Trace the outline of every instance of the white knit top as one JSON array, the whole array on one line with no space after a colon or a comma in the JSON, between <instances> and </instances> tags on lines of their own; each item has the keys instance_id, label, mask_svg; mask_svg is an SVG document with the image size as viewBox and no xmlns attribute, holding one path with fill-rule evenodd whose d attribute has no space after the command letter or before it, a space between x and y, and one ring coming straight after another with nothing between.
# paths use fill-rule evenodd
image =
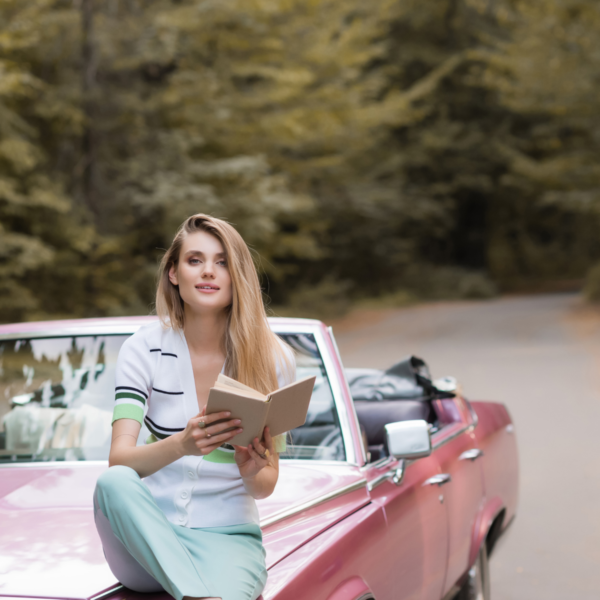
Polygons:
<instances>
[{"instance_id":1,"label":"white knit top","mask_svg":"<svg viewBox=\"0 0 600 600\"><path fill-rule=\"evenodd\" d=\"M116 371L116 403L112 421L127 417L145 423L155 438L162 439L183 430L189 420L197 415L199 411L192 365L188 348L183 332L179 333L156 322L142 327L124 342L119 353ZM225 526L259 522L255 500L247 493L235 462L233 449L222 447L203 457L186 456L168 465L143 481L170 522L192 528ZM278 363L277 372L279 388L295 380L295 374ZM291 365L294 365L293 352L283 344Z\"/></svg>"}]
</instances>

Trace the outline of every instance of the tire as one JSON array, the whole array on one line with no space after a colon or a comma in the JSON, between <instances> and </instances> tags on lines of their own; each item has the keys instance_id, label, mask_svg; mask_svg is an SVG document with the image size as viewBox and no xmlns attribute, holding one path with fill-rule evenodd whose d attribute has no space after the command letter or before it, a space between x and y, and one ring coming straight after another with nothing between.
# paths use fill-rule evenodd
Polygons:
<instances>
[{"instance_id":1,"label":"tire","mask_svg":"<svg viewBox=\"0 0 600 600\"><path fill-rule=\"evenodd\" d=\"M476 560L474 564L468 572L468 577L455 599L456 600L490 600L491 595L490 592L489 566L485 540L481 547Z\"/></svg>"}]
</instances>

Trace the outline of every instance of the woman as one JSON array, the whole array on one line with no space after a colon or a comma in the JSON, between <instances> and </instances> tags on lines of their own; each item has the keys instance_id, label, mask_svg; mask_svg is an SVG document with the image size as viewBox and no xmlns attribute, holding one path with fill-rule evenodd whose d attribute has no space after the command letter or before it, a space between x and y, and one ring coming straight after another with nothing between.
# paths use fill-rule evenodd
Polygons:
<instances>
[{"instance_id":1,"label":"woman","mask_svg":"<svg viewBox=\"0 0 600 600\"><path fill-rule=\"evenodd\" d=\"M266 427L262 441L256 437L248 447L230 446L226 442L242 430L240 420L229 419L230 413L204 414L210 389L221 372L266 394L296 378L292 352L272 333L266 320L257 273L246 243L230 224L200 213L185 220L161 262L156 304L160 322L143 327L123 344L117 363L116 396L108 470L99 478L94 497L96 523L109 566L121 583L134 590L147 592L165 590L177 599L253 600L260 595L267 578L256 501L272 494L278 477L278 452L285 449L285 438L272 439ZM143 421L152 433L144 446L135 446Z\"/></svg>"}]
</instances>

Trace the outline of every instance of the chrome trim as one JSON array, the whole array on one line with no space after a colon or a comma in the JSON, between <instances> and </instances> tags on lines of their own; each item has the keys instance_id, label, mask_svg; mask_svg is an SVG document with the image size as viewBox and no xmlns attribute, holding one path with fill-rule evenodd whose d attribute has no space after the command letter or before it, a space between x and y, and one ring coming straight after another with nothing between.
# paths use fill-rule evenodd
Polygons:
<instances>
[{"instance_id":1,"label":"chrome trim","mask_svg":"<svg viewBox=\"0 0 600 600\"><path fill-rule=\"evenodd\" d=\"M405 460L399 460L395 467L376 477L367 484L368 491L370 492L383 483L388 480L391 479L394 484L398 486L402 483L407 465Z\"/></svg>"},{"instance_id":2,"label":"chrome trim","mask_svg":"<svg viewBox=\"0 0 600 600\"><path fill-rule=\"evenodd\" d=\"M332 357L327 349L323 331L319 328L318 333L315 337L318 341L319 347L328 376L333 394L343 439L346 457L346 462L359 467L359 459L356 453L356 449L354 444L350 426L348 408L344 400L344 396L342 390L342 384L339 380ZM367 461L365 456L363 462ZM344 379L343 384L347 385Z\"/></svg>"},{"instance_id":3,"label":"chrome trim","mask_svg":"<svg viewBox=\"0 0 600 600\"><path fill-rule=\"evenodd\" d=\"M389 456L385 456L372 463L368 463L359 468L363 472L366 470L380 468L390 463L394 462L393 458Z\"/></svg>"},{"instance_id":4,"label":"chrome trim","mask_svg":"<svg viewBox=\"0 0 600 600\"><path fill-rule=\"evenodd\" d=\"M476 459L484 455L483 451L479 449L475 448L474 449L466 450L460 455L458 460L470 460L474 462Z\"/></svg>"},{"instance_id":5,"label":"chrome trim","mask_svg":"<svg viewBox=\"0 0 600 600\"><path fill-rule=\"evenodd\" d=\"M118 583L115 587L99 594L91 597L86 600L99 600L115 593L119 591L124 589L124 586Z\"/></svg>"},{"instance_id":6,"label":"chrome trim","mask_svg":"<svg viewBox=\"0 0 600 600\"><path fill-rule=\"evenodd\" d=\"M260 521L260 527L266 527L295 515L326 502L363 488L367 487L367 481L363 479L343 487L299 505L294 506L288 509L283 510Z\"/></svg>"},{"instance_id":7,"label":"chrome trim","mask_svg":"<svg viewBox=\"0 0 600 600\"><path fill-rule=\"evenodd\" d=\"M321 467L325 467L329 466L336 467L354 467L356 466L345 461L324 460L312 459L286 458L280 455L279 457L280 461L280 464L309 467L317 465Z\"/></svg>"},{"instance_id":8,"label":"chrome trim","mask_svg":"<svg viewBox=\"0 0 600 600\"><path fill-rule=\"evenodd\" d=\"M323 330L314 326L307 329L306 333L312 333L315 337L328 377L340 424L346 457L346 462L352 465L359 466L352 437L349 420L348 410L345 403L340 382L339 382L332 356L328 350ZM281 328L282 332L295 333L296 327L292 332L289 328Z\"/></svg>"},{"instance_id":9,"label":"chrome trim","mask_svg":"<svg viewBox=\"0 0 600 600\"><path fill-rule=\"evenodd\" d=\"M0 462L0 469L4 467L35 467L37 468L45 466L56 468L57 467L72 467L85 465L108 466L108 460L88 460L66 461L37 460L33 462L11 462L4 463ZM356 467L344 461L312 460L313 459L292 459L280 458L280 464L294 466L298 466L313 467L311 466L324 467L330 466L337 467L341 467L345 466L352 467Z\"/></svg>"},{"instance_id":10,"label":"chrome trim","mask_svg":"<svg viewBox=\"0 0 600 600\"><path fill-rule=\"evenodd\" d=\"M367 490L370 492L383 483L389 479L394 475L394 472L390 470L376 477L367 484Z\"/></svg>"},{"instance_id":11,"label":"chrome trim","mask_svg":"<svg viewBox=\"0 0 600 600\"><path fill-rule=\"evenodd\" d=\"M427 479L423 484L423 486L432 485L436 485L441 486L452 481L450 474L446 473L442 473L433 476Z\"/></svg>"},{"instance_id":12,"label":"chrome trim","mask_svg":"<svg viewBox=\"0 0 600 600\"><path fill-rule=\"evenodd\" d=\"M402 484L406 468L406 466L404 460L402 460L399 465L394 474L392 478L392 482L397 486L401 485Z\"/></svg>"},{"instance_id":13,"label":"chrome trim","mask_svg":"<svg viewBox=\"0 0 600 600\"><path fill-rule=\"evenodd\" d=\"M128 322L114 322L115 320L123 321L127 318L119 317L115 319L109 317L105 318L107 324L97 323L87 323L85 318L77 324L56 328L52 327L52 322L45 322L40 329L27 331L17 331L9 333L0 333L0 341L15 339L47 338L58 337L70 337L74 335L83 336L132 334L145 325L157 320L157 316L147 315L139 322L139 317L131 317L136 320ZM273 331L293 333L314 333L320 329L320 321L310 321L306 324L298 323L293 324L273 322L269 318L269 325Z\"/></svg>"},{"instance_id":14,"label":"chrome trim","mask_svg":"<svg viewBox=\"0 0 600 600\"><path fill-rule=\"evenodd\" d=\"M467 431L474 426L464 426L464 427L452 434L436 443L432 443L432 449L434 450L453 440ZM444 427L438 432L440 433L444 431ZM450 424L445 426L448 427L454 424Z\"/></svg>"},{"instance_id":15,"label":"chrome trim","mask_svg":"<svg viewBox=\"0 0 600 600\"><path fill-rule=\"evenodd\" d=\"M472 426L475 427L479 424L478 423L479 419L477 413L467 398L461 396L467 407L471 415L473 422Z\"/></svg>"},{"instance_id":16,"label":"chrome trim","mask_svg":"<svg viewBox=\"0 0 600 600\"><path fill-rule=\"evenodd\" d=\"M344 419L347 430L348 438L344 440L347 446L349 443L352 448L352 459L348 461L357 465L364 465L367 461L366 451L363 444L359 444L360 460L356 453L356 449L354 445L350 429L349 416L348 412L351 411L357 430L360 431L360 427L353 401L349 403L350 409L343 401L342 385L345 387L348 398L352 399L352 397L347 382L344 375L344 370L342 361L338 346L331 325L327 330L339 364L342 375L342 382L339 381L336 373L336 381L339 387L340 399L344 405L344 412L343 410ZM332 372L335 372L334 368Z\"/></svg>"},{"instance_id":17,"label":"chrome trim","mask_svg":"<svg viewBox=\"0 0 600 600\"><path fill-rule=\"evenodd\" d=\"M302 464L326 464L359 466L348 420L348 413L334 364L326 343L320 322L316 321L308 324L282 324L269 322L272 332L289 334L304 333L314 335L316 343L322 358L327 374L339 420L346 457L345 461L298 461ZM144 322L137 324L107 325L103 326L96 324L73 326L60 329L44 329L20 333L0 334L0 340L64 337L79 336L122 335L131 335L148 322ZM0 464L0 468L5 467L18 467L33 466L38 467L45 464L71 466L75 464L107 464L107 461L38 461L40 462ZM335 340L332 335L333 345L336 349Z\"/></svg>"},{"instance_id":18,"label":"chrome trim","mask_svg":"<svg viewBox=\"0 0 600 600\"><path fill-rule=\"evenodd\" d=\"M31 339L35 338L40 339L44 339L58 337L87 336L112 335L132 335L141 327L148 323L141 323L138 325L115 325L99 326L97 325L91 326L68 327L60 329L46 329L35 331L17 332L6 334L0 334L0 341L8 340Z\"/></svg>"},{"instance_id":19,"label":"chrome trim","mask_svg":"<svg viewBox=\"0 0 600 600\"><path fill-rule=\"evenodd\" d=\"M104 466L108 467L108 460L103 461L101 460L89 460L67 461L48 460L44 461L40 460L35 462L22 462L0 463L0 468L41 468L45 467L52 468L71 468L77 466Z\"/></svg>"}]
</instances>

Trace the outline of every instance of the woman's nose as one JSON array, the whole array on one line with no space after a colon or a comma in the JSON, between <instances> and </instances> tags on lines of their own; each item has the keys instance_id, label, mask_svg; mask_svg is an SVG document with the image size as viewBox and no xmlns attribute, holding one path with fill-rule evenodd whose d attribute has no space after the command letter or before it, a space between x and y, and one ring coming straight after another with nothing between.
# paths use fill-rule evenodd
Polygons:
<instances>
[{"instance_id":1,"label":"woman's nose","mask_svg":"<svg viewBox=\"0 0 600 600\"><path fill-rule=\"evenodd\" d=\"M214 265L208 261L204 263L204 269L202 273L202 277L207 277L214 278Z\"/></svg>"}]
</instances>

